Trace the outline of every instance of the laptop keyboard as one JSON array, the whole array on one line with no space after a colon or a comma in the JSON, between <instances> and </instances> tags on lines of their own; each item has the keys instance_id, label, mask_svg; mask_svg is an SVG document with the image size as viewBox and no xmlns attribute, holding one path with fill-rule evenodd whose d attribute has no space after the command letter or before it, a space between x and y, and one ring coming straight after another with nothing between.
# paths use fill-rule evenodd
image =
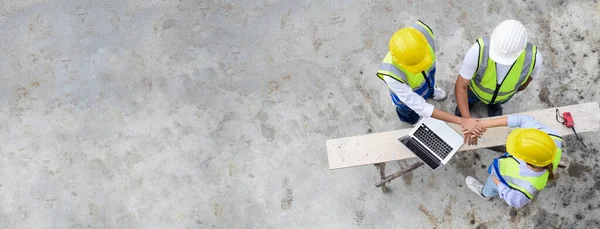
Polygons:
<instances>
[{"instance_id":1,"label":"laptop keyboard","mask_svg":"<svg viewBox=\"0 0 600 229\"><path fill-rule=\"evenodd\" d=\"M441 158L444 159L449 155L453 148L444 141L436 134L424 125L422 125L415 131L414 136L417 138L425 145L429 148Z\"/></svg>"},{"instance_id":2,"label":"laptop keyboard","mask_svg":"<svg viewBox=\"0 0 600 229\"><path fill-rule=\"evenodd\" d=\"M433 169L435 169L441 165L441 161L438 159L426 149L419 144L414 138L410 138L406 143L405 145L414 153L425 163L430 167Z\"/></svg>"}]
</instances>

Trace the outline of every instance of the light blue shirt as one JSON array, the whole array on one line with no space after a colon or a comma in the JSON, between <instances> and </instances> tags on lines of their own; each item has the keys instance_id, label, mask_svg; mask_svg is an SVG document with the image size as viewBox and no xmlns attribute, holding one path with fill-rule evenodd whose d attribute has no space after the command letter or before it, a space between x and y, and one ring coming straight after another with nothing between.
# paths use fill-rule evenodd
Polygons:
<instances>
[{"instance_id":1,"label":"light blue shirt","mask_svg":"<svg viewBox=\"0 0 600 229\"><path fill-rule=\"evenodd\" d=\"M545 126L538 122L535 118L530 116L517 114L507 115L508 126L513 128L517 127L522 128L535 128L545 132L550 135L559 136L557 132ZM500 182L497 186L499 196L506 201L507 204L513 207L518 208L522 207L531 201L526 195L519 191L515 190ZM542 175L546 171L538 172L534 171L527 167L527 165L523 160L517 159L520 163L520 175L525 176L538 176ZM562 142L555 141L557 147L562 149ZM495 172L492 172L492 176L494 176ZM564 156L564 150L563 153Z\"/></svg>"}]
</instances>

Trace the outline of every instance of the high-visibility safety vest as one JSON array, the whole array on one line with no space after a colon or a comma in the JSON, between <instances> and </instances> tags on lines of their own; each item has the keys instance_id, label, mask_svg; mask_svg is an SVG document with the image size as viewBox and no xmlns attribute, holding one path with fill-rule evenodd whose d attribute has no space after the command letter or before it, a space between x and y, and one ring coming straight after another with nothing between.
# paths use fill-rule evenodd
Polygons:
<instances>
[{"instance_id":1,"label":"high-visibility safety vest","mask_svg":"<svg viewBox=\"0 0 600 229\"><path fill-rule=\"evenodd\" d=\"M524 51L520 55L512 66L504 79L501 83L497 83L497 78L496 63L489 57L490 43L490 36L477 39L479 47L479 55L477 68L469 84L472 91L480 100L486 104L494 104L503 102L509 100L516 92L527 80L530 76L535 66L537 50L537 46L528 43Z\"/></svg>"},{"instance_id":2,"label":"high-visibility safety vest","mask_svg":"<svg viewBox=\"0 0 600 229\"><path fill-rule=\"evenodd\" d=\"M499 180L510 188L521 192L531 199L546 186L549 174L546 170L541 176L524 176L520 175L520 164L525 162L515 158L507 153L502 156L495 159L490 168ZM557 151L554 159L552 163L553 165L553 172L556 169L562 156L562 147L557 147ZM550 135L557 145L561 145L562 138L554 135Z\"/></svg>"},{"instance_id":3,"label":"high-visibility safety vest","mask_svg":"<svg viewBox=\"0 0 600 229\"><path fill-rule=\"evenodd\" d=\"M394 79L411 87L414 92L424 97L433 89L433 85L432 78L430 74L433 69L435 69L435 62L436 58L434 50L435 50L434 36L432 30L427 25L420 21L416 21L411 27L416 29L426 37L428 43L430 55L432 58L432 65L427 70L420 73L414 74L404 69L393 61L391 54L388 52L379 68L377 72L378 77L383 80L386 75Z\"/></svg>"}]
</instances>

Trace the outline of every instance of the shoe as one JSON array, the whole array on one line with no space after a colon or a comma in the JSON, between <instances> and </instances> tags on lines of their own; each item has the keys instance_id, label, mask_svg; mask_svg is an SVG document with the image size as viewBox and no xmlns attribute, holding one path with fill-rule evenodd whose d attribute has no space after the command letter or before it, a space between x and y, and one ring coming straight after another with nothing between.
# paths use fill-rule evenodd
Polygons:
<instances>
[{"instance_id":1,"label":"shoe","mask_svg":"<svg viewBox=\"0 0 600 229\"><path fill-rule=\"evenodd\" d=\"M489 117L500 116L502 115L502 106L499 104L491 104L493 105L488 105L488 113Z\"/></svg>"},{"instance_id":2,"label":"shoe","mask_svg":"<svg viewBox=\"0 0 600 229\"><path fill-rule=\"evenodd\" d=\"M466 183L469 189L475 193L481 198L485 200L490 200L490 197L486 197L481 193L484 186L483 185L483 184L476 179L470 176L467 176L465 180Z\"/></svg>"},{"instance_id":3,"label":"shoe","mask_svg":"<svg viewBox=\"0 0 600 229\"><path fill-rule=\"evenodd\" d=\"M442 89L437 87L434 88L434 93L432 99L438 101L443 100L447 97L447 93Z\"/></svg>"}]
</instances>

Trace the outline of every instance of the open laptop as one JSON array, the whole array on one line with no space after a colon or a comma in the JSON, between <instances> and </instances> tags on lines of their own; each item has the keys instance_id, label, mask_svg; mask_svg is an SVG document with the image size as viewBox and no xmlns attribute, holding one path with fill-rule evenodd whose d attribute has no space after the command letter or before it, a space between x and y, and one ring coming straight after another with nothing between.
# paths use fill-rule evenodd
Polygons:
<instances>
[{"instance_id":1,"label":"open laptop","mask_svg":"<svg viewBox=\"0 0 600 229\"><path fill-rule=\"evenodd\" d=\"M446 164L463 144L463 136L458 133L444 122L430 117L426 118L422 118L415 126L408 135L398 139L405 146L433 170L436 170Z\"/></svg>"}]
</instances>

